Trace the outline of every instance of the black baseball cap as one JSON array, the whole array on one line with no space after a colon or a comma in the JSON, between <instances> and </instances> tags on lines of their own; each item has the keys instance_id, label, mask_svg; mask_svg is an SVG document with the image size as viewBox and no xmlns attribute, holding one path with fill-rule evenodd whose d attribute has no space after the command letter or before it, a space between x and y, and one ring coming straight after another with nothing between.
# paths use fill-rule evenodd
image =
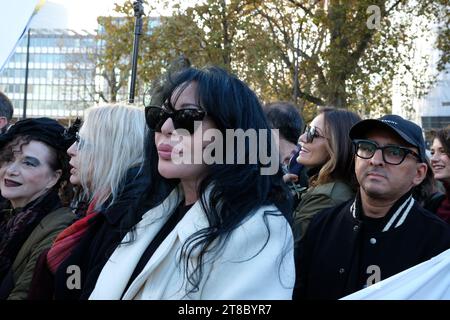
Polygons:
<instances>
[{"instance_id":1,"label":"black baseball cap","mask_svg":"<svg viewBox=\"0 0 450 320\"><path fill-rule=\"evenodd\" d=\"M367 133L373 129L386 129L395 133L412 146L418 148L421 161L426 162L425 142L423 137L422 130L418 125L397 115L386 115L378 119L371 119L363 120L355 124L350 130L349 135L351 139L358 139L365 138Z\"/></svg>"}]
</instances>

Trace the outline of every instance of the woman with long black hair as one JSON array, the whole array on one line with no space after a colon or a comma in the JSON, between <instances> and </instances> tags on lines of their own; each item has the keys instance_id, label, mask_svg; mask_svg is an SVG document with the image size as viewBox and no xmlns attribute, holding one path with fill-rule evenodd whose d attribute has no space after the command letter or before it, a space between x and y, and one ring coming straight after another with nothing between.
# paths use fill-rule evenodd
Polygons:
<instances>
[{"instance_id":1,"label":"woman with long black hair","mask_svg":"<svg viewBox=\"0 0 450 320\"><path fill-rule=\"evenodd\" d=\"M101 272L90 299L291 299L295 276L293 253L293 237L289 222L291 218L291 198L283 180L277 152L273 152L269 161L261 155L265 148L270 150L272 140L270 130L257 97L244 83L220 68L212 67L203 69L188 68L168 80L158 99L164 105L146 106L146 122L155 133L154 144L158 151L158 171L165 179L179 183L161 204L148 211L115 251ZM238 135L247 132L249 140L242 143L231 134Z\"/></svg>"}]
</instances>

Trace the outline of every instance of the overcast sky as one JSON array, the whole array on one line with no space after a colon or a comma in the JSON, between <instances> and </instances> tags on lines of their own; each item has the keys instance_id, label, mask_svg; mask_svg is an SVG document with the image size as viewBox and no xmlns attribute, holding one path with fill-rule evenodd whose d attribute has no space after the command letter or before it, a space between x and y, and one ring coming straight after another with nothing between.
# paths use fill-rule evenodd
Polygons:
<instances>
[{"instance_id":1,"label":"overcast sky","mask_svg":"<svg viewBox=\"0 0 450 320\"><path fill-rule=\"evenodd\" d=\"M114 15L114 3L122 4L125 0L47 0L45 6L54 8L53 11L56 11L55 7L59 7L59 11L63 10L65 12L58 14L54 14L54 16L60 16L60 20L66 20L60 22L66 25L67 28L78 30L84 29L93 30L97 27L96 17L104 15ZM164 10L163 8L159 8L157 12L152 12L151 16L160 15L169 15L171 10ZM183 4L201 2L198 0L180 0ZM149 10L145 10L146 14ZM55 17L55 21L59 18ZM176 3L176 0L172 1ZM50 25L51 21L48 22Z\"/></svg>"}]
</instances>

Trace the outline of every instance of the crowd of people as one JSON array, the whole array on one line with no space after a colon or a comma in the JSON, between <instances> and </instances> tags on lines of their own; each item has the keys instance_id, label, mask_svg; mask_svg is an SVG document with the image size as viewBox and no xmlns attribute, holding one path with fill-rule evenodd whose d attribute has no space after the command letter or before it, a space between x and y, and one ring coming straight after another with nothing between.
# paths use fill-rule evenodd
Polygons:
<instances>
[{"instance_id":1,"label":"crowd of people","mask_svg":"<svg viewBox=\"0 0 450 320\"><path fill-rule=\"evenodd\" d=\"M450 248L450 127L436 131L432 140L431 157L427 156L422 129L412 122L395 115L363 120L356 113L331 107L322 108L307 126L295 105L284 101L262 105L255 92L235 76L218 67L195 68L185 66L169 72L153 86L145 108L123 104L93 106L68 128L49 118L23 119L11 125L12 106L7 97L0 95L0 299L18 300L251 299L339 299L423 262Z\"/></svg>"}]
</instances>

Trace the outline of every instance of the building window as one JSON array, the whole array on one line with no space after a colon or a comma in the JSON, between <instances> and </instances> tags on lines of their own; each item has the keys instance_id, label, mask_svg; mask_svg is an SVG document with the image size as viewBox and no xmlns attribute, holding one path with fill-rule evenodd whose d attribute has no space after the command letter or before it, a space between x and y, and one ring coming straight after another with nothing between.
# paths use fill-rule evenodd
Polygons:
<instances>
[{"instance_id":1,"label":"building window","mask_svg":"<svg viewBox=\"0 0 450 320\"><path fill-rule=\"evenodd\" d=\"M447 126L450 122L450 117L446 117L444 116L442 117L422 117L422 126L425 131L429 131L431 130L443 128Z\"/></svg>"}]
</instances>

